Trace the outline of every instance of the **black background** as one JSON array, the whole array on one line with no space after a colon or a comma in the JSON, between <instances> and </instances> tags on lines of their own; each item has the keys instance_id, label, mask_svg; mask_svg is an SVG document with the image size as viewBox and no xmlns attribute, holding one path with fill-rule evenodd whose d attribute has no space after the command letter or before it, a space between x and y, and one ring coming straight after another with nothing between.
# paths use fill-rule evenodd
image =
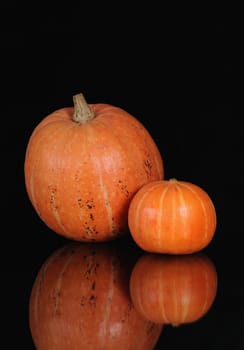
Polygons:
<instances>
[{"instance_id":1,"label":"black background","mask_svg":"<svg viewBox=\"0 0 244 350\"><path fill-rule=\"evenodd\" d=\"M243 169L242 162L242 140L241 121L234 111L233 98L232 18L228 9L221 8L182 6L178 4L171 8L150 6L141 4L134 8L118 2L107 6L90 3L89 8L83 4L64 7L60 4L52 7L35 4L19 8L14 1L7 5L2 5L0 41L1 49L1 164L2 188L1 212L2 220L1 291L3 332L7 337L8 349L14 349L14 342L18 342L25 349L34 349L28 326L28 303L31 287L37 272L44 260L58 247L68 241L49 230L39 219L31 206L25 191L23 167L27 143L33 129L42 118L56 109L72 105L72 95L82 91L89 103L104 102L123 108L138 118L148 129L158 145L164 160L166 178L174 177L197 184L207 191L215 204L218 220L216 235L205 251L215 263L218 274L218 292L214 305L206 316L199 322L176 330L169 327L162 333L157 349L173 349L183 345L191 349L214 349L227 344L233 349L243 349L243 285L242 258L243 204L241 194Z\"/></svg>"}]
</instances>

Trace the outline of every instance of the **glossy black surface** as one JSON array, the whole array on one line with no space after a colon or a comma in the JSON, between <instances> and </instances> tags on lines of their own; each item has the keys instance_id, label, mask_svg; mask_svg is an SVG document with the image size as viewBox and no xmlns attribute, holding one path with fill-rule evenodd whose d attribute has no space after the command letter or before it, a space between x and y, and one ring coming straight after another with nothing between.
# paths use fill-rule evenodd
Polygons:
<instances>
[{"instance_id":1,"label":"glossy black surface","mask_svg":"<svg viewBox=\"0 0 244 350\"><path fill-rule=\"evenodd\" d=\"M28 311L30 292L37 273L43 263L54 250L69 242L47 228L36 215L25 193L23 166L26 146L32 130L43 117L58 108L72 105L72 95L83 91L89 103L104 102L121 107L137 117L148 129L158 145L164 160L166 178L174 177L197 184L207 191L215 204L218 219L215 237L204 251L215 264L218 277L217 295L209 312L197 322L179 327L165 326L155 349L218 349L224 347L235 349L244 349L243 295L243 251L242 247L243 225L243 166L242 161L243 135L240 117L233 112L232 89L231 27L229 22L228 11L212 16L208 12L200 18L191 16L187 9L161 14L155 9L146 10L143 16L136 11L115 12L115 16L99 15L99 8L88 14L91 21L82 21L81 11L71 7L66 15L66 10L31 8L31 17L22 9L21 16L16 4L7 5L2 13L5 28L2 32L1 97L1 156L2 196L1 204L2 248L0 271L1 275L2 333L8 344L8 350L20 347L27 350L34 348L29 328Z\"/></svg>"}]
</instances>

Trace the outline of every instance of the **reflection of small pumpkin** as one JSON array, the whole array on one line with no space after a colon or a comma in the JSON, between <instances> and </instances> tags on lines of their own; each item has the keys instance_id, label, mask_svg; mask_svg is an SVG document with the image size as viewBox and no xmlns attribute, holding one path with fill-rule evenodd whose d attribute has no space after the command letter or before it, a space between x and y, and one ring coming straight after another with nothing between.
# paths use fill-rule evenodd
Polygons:
<instances>
[{"instance_id":1,"label":"reflection of small pumpkin","mask_svg":"<svg viewBox=\"0 0 244 350\"><path fill-rule=\"evenodd\" d=\"M215 300L217 289L217 273L214 264L205 254L201 254L180 256L168 256L152 254L149 253L142 256L136 263L133 269L130 280L130 291L132 300L135 307L142 315L152 321L167 324L177 325L197 321L207 313Z\"/></svg>"},{"instance_id":2,"label":"reflection of small pumpkin","mask_svg":"<svg viewBox=\"0 0 244 350\"><path fill-rule=\"evenodd\" d=\"M128 209L131 198L142 185L154 180L159 180L163 178L164 172L162 159L156 144L147 130L136 118L120 108L106 104L87 104L82 94L74 95L74 107L58 109L44 118L36 127L31 136L27 146L24 169L26 187L29 198L39 216L52 230L67 237L80 241L109 241L128 231Z\"/></svg>"},{"instance_id":3,"label":"reflection of small pumpkin","mask_svg":"<svg viewBox=\"0 0 244 350\"><path fill-rule=\"evenodd\" d=\"M212 239L215 233L216 225L216 211L212 201L208 194L203 189L196 185L191 183L174 179L169 180L155 181L145 185L135 194L130 204L128 216L129 226L132 235L136 243L143 249L148 252L159 253L180 254L195 253L206 247Z\"/></svg>"},{"instance_id":4,"label":"reflection of small pumpkin","mask_svg":"<svg viewBox=\"0 0 244 350\"><path fill-rule=\"evenodd\" d=\"M111 244L81 244L76 243L65 246L53 253L40 268L31 292L29 308L29 318L31 333L37 350L101 350L130 350L146 350L153 349L162 331L162 326L145 319L134 308L130 298L129 289L129 278L132 266L128 261L128 255L120 252Z\"/></svg>"}]
</instances>

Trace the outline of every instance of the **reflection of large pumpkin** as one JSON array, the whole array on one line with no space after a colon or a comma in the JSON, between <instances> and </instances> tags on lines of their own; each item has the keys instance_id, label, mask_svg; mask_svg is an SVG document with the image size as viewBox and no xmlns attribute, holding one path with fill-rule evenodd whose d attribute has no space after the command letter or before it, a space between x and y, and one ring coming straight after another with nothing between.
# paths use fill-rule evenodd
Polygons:
<instances>
[{"instance_id":1,"label":"reflection of large pumpkin","mask_svg":"<svg viewBox=\"0 0 244 350\"><path fill-rule=\"evenodd\" d=\"M217 273L214 264L205 254L201 254L182 256L167 256L148 253L142 256L136 263L133 269L130 280L130 291L132 300L135 307L142 315L152 321L167 324L177 325L197 321L207 313L214 302L217 290Z\"/></svg>"},{"instance_id":2,"label":"reflection of large pumpkin","mask_svg":"<svg viewBox=\"0 0 244 350\"><path fill-rule=\"evenodd\" d=\"M28 195L36 211L43 221L54 231L69 238L81 241L106 241L111 240L127 232L128 227L127 218L129 204L133 195L143 185L151 181L162 179L164 175L163 162L157 146L146 128L134 117L122 109L111 105L98 103L88 105L82 94L74 95L74 107L60 109L47 116L36 127L31 136L27 146L24 169L26 187Z\"/></svg>"},{"instance_id":3,"label":"reflection of large pumpkin","mask_svg":"<svg viewBox=\"0 0 244 350\"><path fill-rule=\"evenodd\" d=\"M120 254L114 245L104 243L96 244L79 244L74 243L66 246L56 251L49 257L40 269L34 283L30 298L29 313L30 330L37 350L121 350L153 350L163 327L143 318L134 308L130 298L129 289L129 279L132 265L128 264L128 256Z\"/></svg>"}]
</instances>

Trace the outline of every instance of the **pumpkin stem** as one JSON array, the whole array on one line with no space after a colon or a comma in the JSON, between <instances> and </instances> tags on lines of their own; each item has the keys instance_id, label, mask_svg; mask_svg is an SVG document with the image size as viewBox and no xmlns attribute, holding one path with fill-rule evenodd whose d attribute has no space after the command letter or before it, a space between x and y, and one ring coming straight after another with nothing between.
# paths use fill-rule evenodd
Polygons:
<instances>
[{"instance_id":1,"label":"pumpkin stem","mask_svg":"<svg viewBox=\"0 0 244 350\"><path fill-rule=\"evenodd\" d=\"M73 96L74 110L73 117L73 121L77 123L83 124L88 122L94 118L95 117L95 113L94 112L87 103L83 94L81 93L80 93Z\"/></svg>"}]
</instances>

